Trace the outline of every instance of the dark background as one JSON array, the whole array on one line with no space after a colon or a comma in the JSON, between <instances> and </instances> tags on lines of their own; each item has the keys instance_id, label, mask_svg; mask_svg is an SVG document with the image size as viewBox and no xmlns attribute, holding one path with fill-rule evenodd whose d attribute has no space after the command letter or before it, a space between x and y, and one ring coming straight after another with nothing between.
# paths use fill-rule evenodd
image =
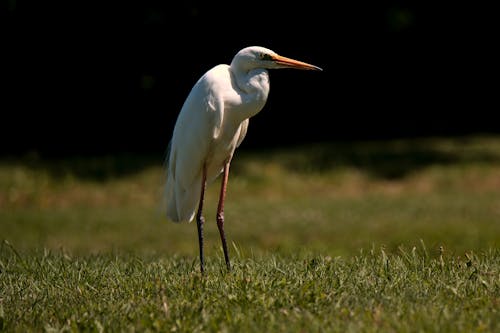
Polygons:
<instances>
[{"instance_id":1,"label":"dark background","mask_svg":"<svg viewBox=\"0 0 500 333\"><path fill-rule=\"evenodd\" d=\"M243 147L256 148L319 141L336 141L485 133L500 133L500 124L496 121L498 88L495 22L494 11L481 5L403 1L320 2L308 1L302 3L258 1L235 2L224 5L206 1L175 3L171 1L138 1L114 3L56 4L37 3L20 8L15 0L2 3L3 59L0 153L8 156L35 151L46 156L101 154L124 152L153 153L165 151L178 113L191 87L206 70L220 63L229 63L239 49L251 45L265 46L282 55L308 62L324 68L323 72L271 70L271 89L268 101L263 111L253 118Z\"/></svg>"}]
</instances>

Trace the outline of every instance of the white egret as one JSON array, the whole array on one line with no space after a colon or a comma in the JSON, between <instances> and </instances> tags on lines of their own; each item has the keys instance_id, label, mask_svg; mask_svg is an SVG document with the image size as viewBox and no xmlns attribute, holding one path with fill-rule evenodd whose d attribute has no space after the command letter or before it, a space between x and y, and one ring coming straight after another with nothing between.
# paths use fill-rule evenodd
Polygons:
<instances>
[{"instance_id":1,"label":"white egret","mask_svg":"<svg viewBox=\"0 0 500 333\"><path fill-rule=\"evenodd\" d=\"M196 212L196 217L199 243L200 269L204 273L203 234L204 218L202 214L206 186L223 173L216 219L222 243L227 269L231 269L224 230L224 204L230 164L235 151L246 135L250 117L256 115L264 106L268 97L270 82L267 69L291 68L306 70L323 70L316 66L279 55L273 51L263 47L252 46L241 49L234 57L230 65L220 64L207 71L194 85L183 105L175 124L166 159L166 176L165 193L167 218L175 222L192 221Z\"/></svg>"}]
</instances>

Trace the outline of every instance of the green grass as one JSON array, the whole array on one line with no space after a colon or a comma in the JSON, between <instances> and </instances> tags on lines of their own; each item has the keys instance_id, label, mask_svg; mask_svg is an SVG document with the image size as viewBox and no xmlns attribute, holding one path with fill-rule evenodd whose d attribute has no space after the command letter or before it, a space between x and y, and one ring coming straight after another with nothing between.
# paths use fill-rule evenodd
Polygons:
<instances>
[{"instance_id":1,"label":"green grass","mask_svg":"<svg viewBox=\"0 0 500 333\"><path fill-rule=\"evenodd\" d=\"M434 138L393 141L323 144L255 152L242 150L236 154L232 167L226 205L226 230L234 269L229 275L225 271L215 219L218 182L209 187L205 204L207 275L200 278L195 224L173 224L164 220L161 212L162 156L118 156L45 160L34 155L0 161L0 263L0 329L13 332L68 331L194 331L389 332L492 332L500 330L500 137L468 137L459 139Z\"/></svg>"},{"instance_id":2,"label":"green grass","mask_svg":"<svg viewBox=\"0 0 500 333\"><path fill-rule=\"evenodd\" d=\"M7 331L27 332L32 331L101 331L248 332L326 332L492 332L500 330L500 254L498 250L458 258L447 256L431 259L423 248L410 250L401 249L397 254L387 254L382 250L372 250L347 258L306 254L237 257L232 273L227 274L221 257L209 258L206 277L200 278L194 259L179 256L163 257L146 257L106 254L73 257L60 252L40 252L25 256L19 255L5 244L2 249L2 306L0 313L0 325Z\"/></svg>"}]
</instances>

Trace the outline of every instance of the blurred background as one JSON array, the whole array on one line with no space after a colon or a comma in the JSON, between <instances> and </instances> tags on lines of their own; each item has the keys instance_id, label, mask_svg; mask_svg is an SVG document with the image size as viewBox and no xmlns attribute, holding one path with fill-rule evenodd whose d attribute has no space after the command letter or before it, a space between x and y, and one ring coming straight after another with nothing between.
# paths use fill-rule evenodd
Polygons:
<instances>
[{"instance_id":1,"label":"blurred background","mask_svg":"<svg viewBox=\"0 0 500 333\"><path fill-rule=\"evenodd\" d=\"M271 92L265 109L252 120L244 148L322 141L330 141L499 132L497 91L494 87L495 60L492 12L480 5L410 1L348 2L329 4L312 0L295 6L272 1L235 4L201 1L178 2L144 1L73 3L33 3L20 10L16 0L2 1L3 50L1 154L13 154L35 151L45 155L87 154L118 152L141 152L156 153L164 150L169 140L176 117L191 87L206 70L220 63L230 63L235 52L248 45L261 45L272 49L280 54L312 63L323 68L323 74L283 70L271 72Z\"/></svg>"},{"instance_id":2,"label":"blurred background","mask_svg":"<svg viewBox=\"0 0 500 333\"><path fill-rule=\"evenodd\" d=\"M18 249L61 248L84 253L109 249L196 254L195 226L165 224L160 210L163 158L179 111L193 84L212 66L230 62L239 49L252 45L266 46L280 54L322 67L324 72L271 70L271 91L265 108L250 121L249 131L232 166L226 216L228 237L237 245L253 251L304 248L335 253L354 253L361 247L384 244L395 249L402 244L420 244L421 239L434 250L443 245L457 252L498 246L500 239L500 123L497 119L498 103L495 11L479 4L406 1L371 1L332 3L309 1L297 4L266 1L223 4L212 1L146 1L65 3L35 2L22 7L14 0L1 2L2 48L0 158L0 238L11 241ZM214 216L218 186L210 187L206 216ZM219 245L215 223L207 223L207 236L214 248Z\"/></svg>"}]
</instances>

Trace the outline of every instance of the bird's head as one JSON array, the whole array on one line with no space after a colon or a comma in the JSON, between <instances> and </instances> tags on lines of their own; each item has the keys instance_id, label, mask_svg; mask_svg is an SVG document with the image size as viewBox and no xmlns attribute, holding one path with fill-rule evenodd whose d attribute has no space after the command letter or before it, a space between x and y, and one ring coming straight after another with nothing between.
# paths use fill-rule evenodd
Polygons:
<instances>
[{"instance_id":1,"label":"bird's head","mask_svg":"<svg viewBox=\"0 0 500 333\"><path fill-rule=\"evenodd\" d=\"M316 70L323 71L320 67L293 59L278 55L276 52L266 48L258 46L251 46L243 49L238 52L233 59L231 65L233 67L243 68L249 70L256 68L276 69L283 68L291 68L305 70Z\"/></svg>"}]
</instances>

